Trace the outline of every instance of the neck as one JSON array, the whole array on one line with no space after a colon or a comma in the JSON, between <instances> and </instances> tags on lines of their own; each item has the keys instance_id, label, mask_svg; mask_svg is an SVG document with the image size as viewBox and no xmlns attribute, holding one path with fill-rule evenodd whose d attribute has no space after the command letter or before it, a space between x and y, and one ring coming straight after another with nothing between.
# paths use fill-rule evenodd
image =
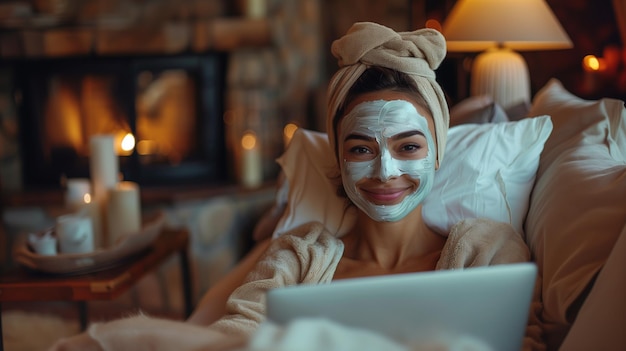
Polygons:
<instances>
[{"instance_id":1,"label":"neck","mask_svg":"<svg viewBox=\"0 0 626 351\"><path fill-rule=\"evenodd\" d=\"M378 222L371 219L363 211L358 211L358 218L355 226L344 240L346 247L345 255L352 259L373 262L385 269L395 269L412 260L434 254L439 254L445 242L446 238L437 234L428 228L424 222L421 213L422 209L421 204L404 218L395 222Z\"/></svg>"}]
</instances>

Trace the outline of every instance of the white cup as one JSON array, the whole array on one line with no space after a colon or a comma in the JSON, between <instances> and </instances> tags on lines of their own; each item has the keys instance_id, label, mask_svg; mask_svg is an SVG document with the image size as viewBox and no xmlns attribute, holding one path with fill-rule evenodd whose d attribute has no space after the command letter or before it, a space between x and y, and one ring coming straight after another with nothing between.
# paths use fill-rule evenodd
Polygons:
<instances>
[{"instance_id":1,"label":"white cup","mask_svg":"<svg viewBox=\"0 0 626 351\"><path fill-rule=\"evenodd\" d=\"M58 217L56 220L56 232L59 243L59 248L61 253L86 253L94 251L94 236L91 218L80 214L68 214Z\"/></svg>"},{"instance_id":2,"label":"white cup","mask_svg":"<svg viewBox=\"0 0 626 351\"><path fill-rule=\"evenodd\" d=\"M34 233L30 233L28 239L30 245L37 254L50 256L51 255L57 255L57 242L56 237L53 236L51 230L48 230L41 235Z\"/></svg>"}]
</instances>

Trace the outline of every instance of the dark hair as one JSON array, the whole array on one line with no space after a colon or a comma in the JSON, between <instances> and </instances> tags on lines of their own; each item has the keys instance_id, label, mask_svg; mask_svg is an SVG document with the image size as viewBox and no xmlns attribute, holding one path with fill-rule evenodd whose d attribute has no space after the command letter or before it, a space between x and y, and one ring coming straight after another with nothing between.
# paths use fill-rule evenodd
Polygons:
<instances>
[{"instance_id":1,"label":"dark hair","mask_svg":"<svg viewBox=\"0 0 626 351\"><path fill-rule=\"evenodd\" d=\"M390 90L408 93L414 98L416 103L432 113L427 103L420 93L414 80L408 74L388 68L377 66L369 66L355 82L349 90L344 100L337 110L333 118L333 130L329 132L334 133L335 145L335 157L338 157L339 140L337 140L337 127L342 117L344 116L346 107L360 95L367 93L385 90ZM338 193L341 196L346 197L342 184L339 184ZM337 179L341 175L336 175L337 178L331 177Z\"/></svg>"}]
</instances>

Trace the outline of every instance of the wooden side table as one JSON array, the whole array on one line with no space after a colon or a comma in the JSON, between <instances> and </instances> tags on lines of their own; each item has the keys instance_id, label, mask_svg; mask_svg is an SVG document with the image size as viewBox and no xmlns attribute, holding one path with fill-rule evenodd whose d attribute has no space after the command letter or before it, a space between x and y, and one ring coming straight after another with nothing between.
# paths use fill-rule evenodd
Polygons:
<instances>
[{"instance_id":1,"label":"wooden side table","mask_svg":"<svg viewBox=\"0 0 626 351\"><path fill-rule=\"evenodd\" d=\"M148 249L130 258L118 266L94 273L72 276L61 276L31 272L21 268L0 277L0 311L2 302L15 301L75 301L79 303L80 323L83 330L87 325L87 313L86 302L92 300L113 300L125 292L147 274L151 272L163 263L174 254L179 255L182 277L182 286L185 310L185 317L189 316L193 309L189 255L189 232L184 229L164 229ZM4 350L2 339L2 323L0 314L0 351Z\"/></svg>"}]
</instances>

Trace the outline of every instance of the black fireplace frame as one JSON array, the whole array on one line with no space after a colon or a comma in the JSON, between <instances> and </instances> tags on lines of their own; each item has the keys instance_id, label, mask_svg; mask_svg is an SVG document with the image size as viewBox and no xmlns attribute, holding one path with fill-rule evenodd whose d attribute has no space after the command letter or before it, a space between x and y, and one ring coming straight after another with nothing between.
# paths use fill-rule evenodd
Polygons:
<instances>
[{"instance_id":1,"label":"black fireplace frame","mask_svg":"<svg viewBox=\"0 0 626 351\"><path fill-rule=\"evenodd\" d=\"M135 181L142 185L213 184L225 182L228 177L223 113L226 64L227 60L224 53L211 53L170 55L136 56L21 59L12 62L14 85L16 91L20 133L20 150L22 162L22 179L24 188L60 187L60 177L89 177L89 164L86 158L68 162L69 165L50 164L50 159L45 157L44 146L42 141L44 108L47 94L47 83L52 76L58 74L102 74L113 75L118 83L115 98L126 116L132 132L136 135L136 112L135 103L137 88L137 78L140 72L147 70L157 73L170 69L184 69L195 79L198 116L196 134L198 145L192 159L186 160L177 165L142 165L136 152L120 162L120 171L127 180Z\"/></svg>"}]
</instances>

